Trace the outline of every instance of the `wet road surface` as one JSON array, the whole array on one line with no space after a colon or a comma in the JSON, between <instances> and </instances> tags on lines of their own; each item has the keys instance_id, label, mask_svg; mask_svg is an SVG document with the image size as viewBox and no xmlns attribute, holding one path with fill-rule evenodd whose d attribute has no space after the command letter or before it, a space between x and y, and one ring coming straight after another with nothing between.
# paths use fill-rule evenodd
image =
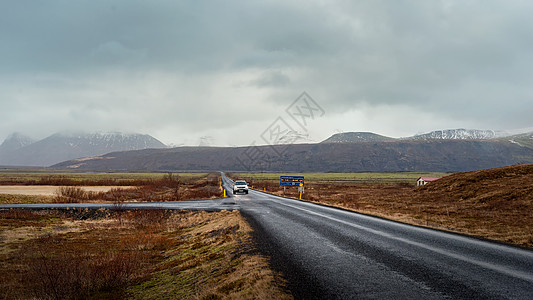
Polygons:
<instances>
[{"instance_id":1,"label":"wet road surface","mask_svg":"<svg viewBox=\"0 0 533 300\"><path fill-rule=\"evenodd\" d=\"M237 195L233 197L241 212L252 224L262 248L271 256L274 267L286 274L293 290L298 298L347 299L533 299L533 251L450 233L413 226L319 205L274 196L256 191L250 191L249 195ZM224 184L230 189L231 181L224 177Z\"/></svg>"}]
</instances>

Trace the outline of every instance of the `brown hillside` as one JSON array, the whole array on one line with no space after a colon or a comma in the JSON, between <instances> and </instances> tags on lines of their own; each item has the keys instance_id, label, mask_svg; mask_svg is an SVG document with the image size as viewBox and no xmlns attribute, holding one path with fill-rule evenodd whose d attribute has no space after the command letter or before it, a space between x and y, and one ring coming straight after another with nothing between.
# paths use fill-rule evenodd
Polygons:
<instances>
[{"instance_id":1,"label":"brown hillside","mask_svg":"<svg viewBox=\"0 0 533 300\"><path fill-rule=\"evenodd\" d=\"M533 165L516 165L507 167L454 174L435 181L410 193L414 201L424 205L430 215L442 215L445 208L447 216L452 216L453 224L447 224L448 228L457 230L471 234L526 246L533 247Z\"/></svg>"},{"instance_id":2,"label":"brown hillside","mask_svg":"<svg viewBox=\"0 0 533 300\"><path fill-rule=\"evenodd\" d=\"M533 204L533 165L516 165L513 166L462 173L457 173L443 178L418 189L418 194L424 198L433 199L439 199L451 198L457 201L463 201L475 203L483 203L495 207L500 206L504 209L521 205L527 206Z\"/></svg>"},{"instance_id":3,"label":"brown hillside","mask_svg":"<svg viewBox=\"0 0 533 300\"><path fill-rule=\"evenodd\" d=\"M533 150L508 141L484 140L448 140L414 141L402 140L400 141L378 141L374 142L271 145L248 147L181 147L169 149L153 149L110 153L106 155L73 160L54 165L53 168L61 169L101 171L118 170L154 170L167 171L172 170L235 171L332 172L390 172L409 171L432 172L460 172L492 168L520 164L533 164Z\"/></svg>"}]
</instances>

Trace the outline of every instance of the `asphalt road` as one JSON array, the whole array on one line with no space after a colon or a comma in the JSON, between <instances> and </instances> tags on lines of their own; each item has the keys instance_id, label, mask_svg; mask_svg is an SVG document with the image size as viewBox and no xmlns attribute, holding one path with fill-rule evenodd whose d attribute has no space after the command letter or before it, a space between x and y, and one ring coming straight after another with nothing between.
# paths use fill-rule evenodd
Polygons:
<instances>
[{"instance_id":1,"label":"asphalt road","mask_svg":"<svg viewBox=\"0 0 533 300\"><path fill-rule=\"evenodd\" d=\"M209 211L232 210L240 209L233 198L226 198L224 199L212 199L204 200L182 201L160 202L132 203L122 203L118 206L112 203L69 203L47 204L18 204L0 205L0 209L20 208L27 209L49 209L72 208L83 208L97 209L102 208L111 209L115 208L126 209L164 209L187 210L200 210Z\"/></svg>"},{"instance_id":2,"label":"asphalt road","mask_svg":"<svg viewBox=\"0 0 533 300\"><path fill-rule=\"evenodd\" d=\"M252 224L262 247L271 256L274 267L286 274L293 290L298 298L337 299L533 299L533 251L449 233L412 226L337 209L279 197L251 190L248 195L237 195L233 198L243 214ZM231 180L224 178L225 187L230 188Z\"/></svg>"},{"instance_id":3,"label":"asphalt road","mask_svg":"<svg viewBox=\"0 0 533 300\"><path fill-rule=\"evenodd\" d=\"M176 209L207 210L239 209L252 225L261 249L270 257L273 267L287 277L291 291L300 299L533 299L533 251L449 233L412 226L342 210L274 196L252 190L249 195L237 195L224 199L153 203L126 203L123 208ZM0 205L0 208L112 208L113 204L78 204ZM224 186L230 192L232 181L223 175Z\"/></svg>"}]
</instances>

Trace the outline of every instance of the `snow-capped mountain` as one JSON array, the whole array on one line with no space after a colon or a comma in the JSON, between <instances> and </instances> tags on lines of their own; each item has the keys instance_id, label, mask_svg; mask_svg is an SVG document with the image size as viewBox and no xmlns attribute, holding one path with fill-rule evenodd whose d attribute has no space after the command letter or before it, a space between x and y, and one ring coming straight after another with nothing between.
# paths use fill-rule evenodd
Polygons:
<instances>
[{"instance_id":1,"label":"snow-capped mountain","mask_svg":"<svg viewBox=\"0 0 533 300\"><path fill-rule=\"evenodd\" d=\"M395 141L408 140L483 140L505 138L515 136L519 136L533 132L533 130L529 130L499 131L489 130L467 129L450 129L446 130L439 130L403 138L395 138L384 136L370 132L348 132L335 134L322 142L323 143L347 143L370 142Z\"/></svg>"},{"instance_id":2,"label":"snow-capped mountain","mask_svg":"<svg viewBox=\"0 0 533 300\"><path fill-rule=\"evenodd\" d=\"M348 143L371 142L378 142L400 140L476 140L495 139L502 136L502 134L491 130L461 129L450 129L448 130L439 130L404 138L397 139L395 138L384 136L370 132L348 132L335 134L322 142L323 143Z\"/></svg>"},{"instance_id":3,"label":"snow-capped mountain","mask_svg":"<svg viewBox=\"0 0 533 300\"><path fill-rule=\"evenodd\" d=\"M67 160L83 157L94 156L117 151L137 150L151 148L166 148L166 145L149 135L141 134L126 134L117 132L105 133L86 133L60 132L39 141L24 146L17 149L0 153L0 165L21 166L49 166Z\"/></svg>"},{"instance_id":4,"label":"snow-capped mountain","mask_svg":"<svg viewBox=\"0 0 533 300\"><path fill-rule=\"evenodd\" d=\"M464 129L463 129L451 129L447 130L443 130L433 131L428 133L416 135L407 139L422 140L459 140L482 139L493 139L498 137L495 131L491 130Z\"/></svg>"},{"instance_id":5,"label":"snow-capped mountain","mask_svg":"<svg viewBox=\"0 0 533 300\"><path fill-rule=\"evenodd\" d=\"M136 150L150 148L163 148L167 147L163 143L149 135L143 134L128 134L117 132L79 133L72 132L60 132L62 133L57 133L41 141L46 141L48 140L62 143L71 147L75 147L80 148L89 146L99 148L105 150L109 149L115 151Z\"/></svg>"}]
</instances>

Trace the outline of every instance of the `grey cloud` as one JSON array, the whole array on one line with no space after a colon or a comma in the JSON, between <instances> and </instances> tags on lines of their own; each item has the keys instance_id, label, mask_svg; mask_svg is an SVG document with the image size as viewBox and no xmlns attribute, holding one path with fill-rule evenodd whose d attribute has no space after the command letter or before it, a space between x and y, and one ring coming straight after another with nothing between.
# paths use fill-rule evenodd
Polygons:
<instances>
[{"instance_id":1,"label":"grey cloud","mask_svg":"<svg viewBox=\"0 0 533 300\"><path fill-rule=\"evenodd\" d=\"M110 41L97 46L92 52L90 56L96 62L100 64L119 64L123 63L128 64L136 63L143 60L146 56L146 51L142 49L138 50L133 49L125 47L122 43L115 41Z\"/></svg>"},{"instance_id":2,"label":"grey cloud","mask_svg":"<svg viewBox=\"0 0 533 300\"><path fill-rule=\"evenodd\" d=\"M33 128L88 127L96 125L120 130L129 126L128 121L135 120L134 125L147 131L169 128L186 131L190 140L197 140L211 128L219 129L262 119L267 125L304 89L321 103L333 123L337 114L367 106L411 107L422 114L437 114L456 123L461 121L500 128L530 127L532 100L533 40L529 38L533 28L530 18L533 4L526 1L460 0L318 1L151 1L129 0L101 1L12 1L0 3L0 92L1 118L19 127ZM259 113L229 120L220 111L238 106L244 101L251 102ZM0 135L8 135L8 125Z\"/></svg>"},{"instance_id":3,"label":"grey cloud","mask_svg":"<svg viewBox=\"0 0 533 300\"><path fill-rule=\"evenodd\" d=\"M252 86L263 87L281 87L286 86L291 83L290 82L290 78L282 72L278 71L268 71L263 74L257 79L251 81Z\"/></svg>"},{"instance_id":4,"label":"grey cloud","mask_svg":"<svg viewBox=\"0 0 533 300\"><path fill-rule=\"evenodd\" d=\"M223 68L232 61L237 61L243 55L268 52L288 52L303 56L310 56L325 47L334 47L333 43L327 43L334 36L321 24L323 20L315 20L311 14L302 14L297 7L274 3L266 4L231 1L215 1L205 5L194 1L179 2L163 1L152 3L140 1L83 2L53 1L31 5L22 3L13 5L10 10L4 10L3 43L12 47L8 52L11 57L2 63L17 62L17 68L25 67L33 71L42 69L60 71L64 68L83 68L92 55L103 50L117 50L139 51L146 54L146 60L138 63L140 67L153 65L157 67L168 66L176 68ZM107 65L103 60L99 67Z\"/></svg>"}]
</instances>

